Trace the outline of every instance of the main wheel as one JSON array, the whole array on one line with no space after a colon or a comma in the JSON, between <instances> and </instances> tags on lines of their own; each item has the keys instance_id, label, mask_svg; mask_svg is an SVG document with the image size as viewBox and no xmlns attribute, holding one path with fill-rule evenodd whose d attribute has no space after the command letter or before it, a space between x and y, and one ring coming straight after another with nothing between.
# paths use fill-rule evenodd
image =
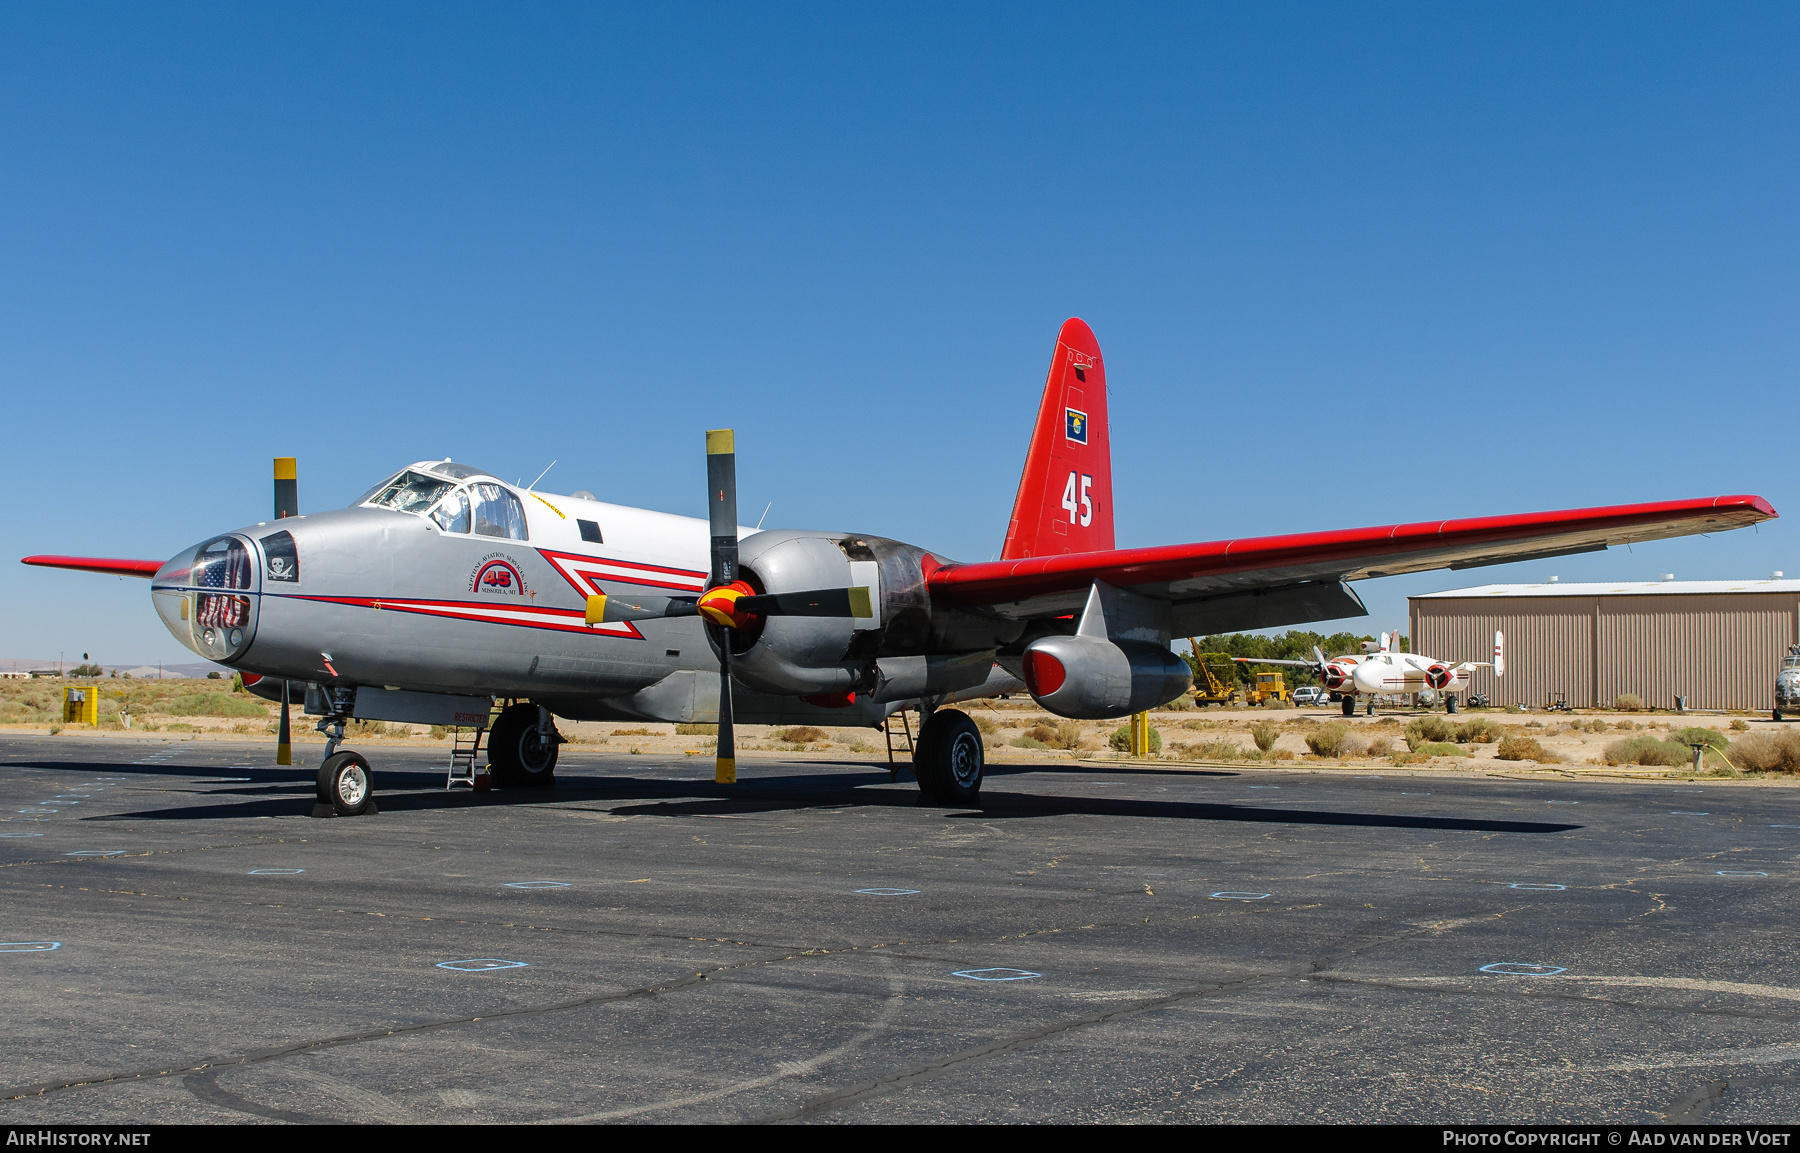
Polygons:
<instances>
[{"instance_id":1,"label":"main wheel","mask_svg":"<svg viewBox=\"0 0 1800 1153\"><path fill-rule=\"evenodd\" d=\"M914 753L914 770L922 792L945 802L956 804L978 804L985 762L985 752L980 730L967 714L955 709L941 709L932 713L922 725Z\"/></svg>"},{"instance_id":2,"label":"main wheel","mask_svg":"<svg viewBox=\"0 0 1800 1153\"><path fill-rule=\"evenodd\" d=\"M1773 720L1780 723L1783 719L1783 715L1781 709L1775 709L1773 712Z\"/></svg>"},{"instance_id":3,"label":"main wheel","mask_svg":"<svg viewBox=\"0 0 1800 1153\"><path fill-rule=\"evenodd\" d=\"M548 787L554 785L559 740L553 726L548 738L538 733L539 710L537 706L521 703L503 709L490 731L488 747L490 770L502 787Z\"/></svg>"},{"instance_id":4,"label":"main wheel","mask_svg":"<svg viewBox=\"0 0 1800 1153\"><path fill-rule=\"evenodd\" d=\"M1456 697L1452 694L1446 696L1446 711L1449 715L1458 713L1458 702Z\"/></svg>"},{"instance_id":5,"label":"main wheel","mask_svg":"<svg viewBox=\"0 0 1800 1153\"><path fill-rule=\"evenodd\" d=\"M1342 715L1346 717L1352 717L1355 713L1355 699L1353 695L1345 694L1342 698Z\"/></svg>"},{"instance_id":6,"label":"main wheel","mask_svg":"<svg viewBox=\"0 0 1800 1153\"><path fill-rule=\"evenodd\" d=\"M329 804L337 816L354 816L377 812L373 797L372 771L367 761L361 754L353 752L339 752L322 762L317 779L317 799L322 804Z\"/></svg>"}]
</instances>

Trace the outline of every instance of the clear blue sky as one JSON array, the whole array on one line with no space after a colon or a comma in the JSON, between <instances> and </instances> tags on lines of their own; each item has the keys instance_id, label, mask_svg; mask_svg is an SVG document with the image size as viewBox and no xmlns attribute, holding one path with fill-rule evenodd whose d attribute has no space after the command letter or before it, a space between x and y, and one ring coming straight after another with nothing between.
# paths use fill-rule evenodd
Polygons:
<instances>
[{"instance_id":1,"label":"clear blue sky","mask_svg":"<svg viewBox=\"0 0 1800 1153\"><path fill-rule=\"evenodd\" d=\"M1363 583L1371 630L1401 621L1407 594L1490 580L1800 576L1795 456L1800 8L1792 4L1199 5L307 5L10 5L0 11L0 378L8 550L155 557L269 514L269 458L299 456L303 508L342 505L400 463L445 455L527 480L555 457L545 488L696 515L703 505L702 429L735 425L747 519L882 533L973 560L998 549L1055 330L1071 314L1091 322L1108 357L1121 545L1135 545L1663 498L1754 491L1791 516L1761 529L1529 565ZM5 562L0 655L192 660L155 621L145 582L31 570Z\"/></svg>"}]
</instances>

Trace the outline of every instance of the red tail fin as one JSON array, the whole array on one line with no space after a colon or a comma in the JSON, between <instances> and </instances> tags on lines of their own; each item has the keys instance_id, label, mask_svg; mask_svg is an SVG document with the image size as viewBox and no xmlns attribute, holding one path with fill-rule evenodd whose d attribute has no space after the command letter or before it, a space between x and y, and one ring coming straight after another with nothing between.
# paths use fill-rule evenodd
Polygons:
<instances>
[{"instance_id":1,"label":"red tail fin","mask_svg":"<svg viewBox=\"0 0 1800 1153\"><path fill-rule=\"evenodd\" d=\"M1070 318L1060 330L1000 559L1112 550L1115 546L1107 398L1104 367L1096 339L1082 319Z\"/></svg>"}]
</instances>

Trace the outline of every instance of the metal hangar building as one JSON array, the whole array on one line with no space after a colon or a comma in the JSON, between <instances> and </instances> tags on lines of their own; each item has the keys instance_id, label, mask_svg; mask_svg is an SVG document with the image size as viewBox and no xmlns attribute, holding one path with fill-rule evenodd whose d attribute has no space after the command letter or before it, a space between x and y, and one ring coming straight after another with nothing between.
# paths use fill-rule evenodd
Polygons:
<instances>
[{"instance_id":1,"label":"metal hangar building","mask_svg":"<svg viewBox=\"0 0 1800 1153\"><path fill-rule=\"evenodd\" d=\"M1497 704L1541 707L1560 695L1573 707L1610 707L1621 694L1636 694L1648 708L1674 708L1679 695L1689 709L1767 711L1774 706L1774 677L1789 646L1800 640L1800 581L1780 579L1778 572L1770 580L1597 583L1494 584L1409 597L1410 650L1450 661L1491 659L1493 634L1500 630L1506 637L1506 677L1496 678L1488 667L1475 671L1470 689Z\"/></svg>"}]
</instances>

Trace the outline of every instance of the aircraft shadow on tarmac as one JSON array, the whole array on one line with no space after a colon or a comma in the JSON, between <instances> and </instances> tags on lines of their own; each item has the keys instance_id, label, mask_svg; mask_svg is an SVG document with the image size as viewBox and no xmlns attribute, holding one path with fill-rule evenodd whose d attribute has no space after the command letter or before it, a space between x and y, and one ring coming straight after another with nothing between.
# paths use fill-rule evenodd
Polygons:
<instances>
[{"instance_id":1,"label":"aircraft shadow on tarmac","mask_svg":"<svg viewBox=\"0 0 1800 1153\"><path fill-rule=\"evenodd\" d=\"M687 818L849 807L915 807L927 803L911 790L870 788L891 783L888 772L862 771L748 778L731 787L704 781L643 777L567 778L552 790L504 790L480 794L467 790L443 791L441 772L396 770L379 774L377 800L383 813L552 804L623 816ZM1571 823L1261 807L1214 802L1041 795L988 788L978 809L950 805L946 817L994 820L1084 815L1253 823L1535 834L1574 831L1584 826ZM82 818L93 823L144 820L217 820L302 815L310 810L314 792L312 769L264 770L251 781L180 790L198 796L246 798L232 802L183 805ZM178 775L191 782L209 772L232 773L242 769L47 762L13 767L155 776Z\"/></svg>"}]
</instances>

